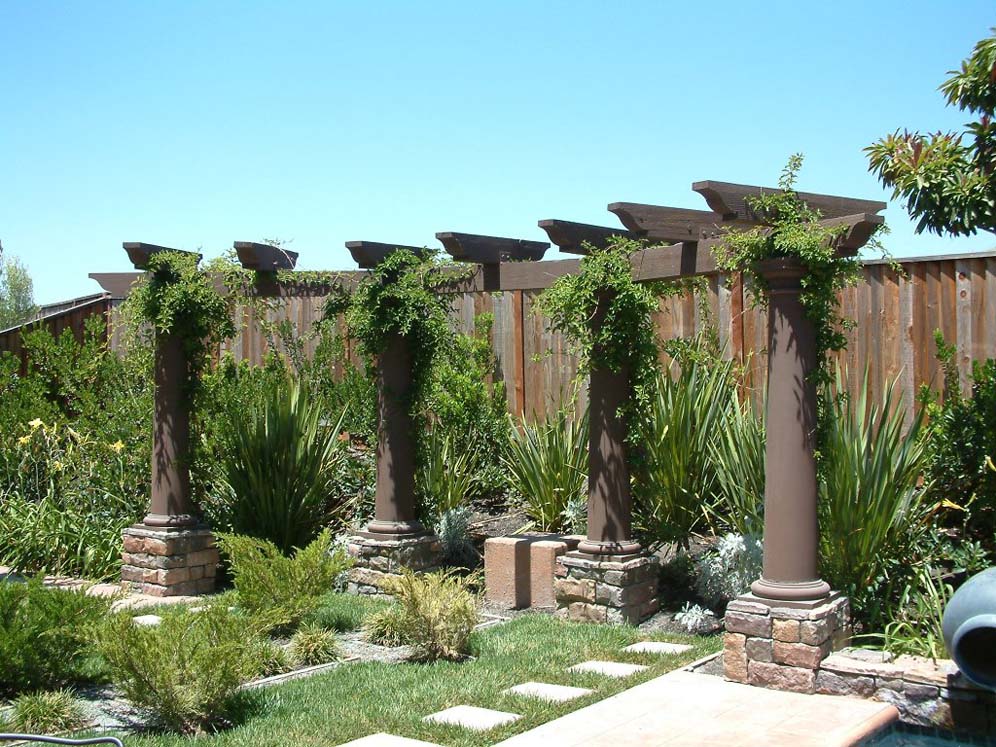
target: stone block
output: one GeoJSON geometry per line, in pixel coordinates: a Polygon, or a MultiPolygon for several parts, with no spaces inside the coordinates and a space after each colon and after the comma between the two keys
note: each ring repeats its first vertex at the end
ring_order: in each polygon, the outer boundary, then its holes
{"type": "Polygon", "coordinates": [[[800,643],[791,643],[775,640],[773,644],[773,656],[774,662],[796,667],[803,667],[815,670],[819,668],[821,662],[825,656],[825,650],[821,647],[811,646],[800,643]]]}
{"type": "Polygon", "coordinates": [[[581,602],[594,603],[596,599],[596,582],[591,579],[577,579],[570,577],[561,579],[557,579],[554,585],[557,602],[560,606],[574,602],[581,602]]]}
{"type": "Polygon", "coordinates": [[[645,641],[627,646],[623,650],[627,652],[652,654],[661,655],[671,655],[684,653],[692,649],[691,645],[654,641],[645,641]]]}
{"type": "Polygon", "coordinates": [[[866,698],[870,698],[876,690],[874,679],[866,676],[844,676],[820,669],[816,676],[816,692],[823,694],[836,695],[854,695],[866,698]]]}
{"type": "Polygon", "coordinates": [[[766,662],[773,662],[773,640],[766,638],[748,637],[746,641],[745,647],[747,658],[751,660],[766,662]]]}
{"type": "Polygon", "coordinates": [[[543,608],[555,607],[557,602],[554,590],[554,581],[559,557],[567,552],[567,545],[564,541],[546,540],[532,542],[530,547],[529,560],[529,606],[543,608]]]}
{"type": "Polygon", "coordinates": [[[812,669],[789,666],[773,663],[749,661],[748,666],[748,680],[749,684],[781,690],[804,693],[812,693],[815,688],[816,672],[812,669]]]}
{"type": "Polygon", "coordinates": [[[770,638],[772,633],[772,619],[767,616],[737,612],[728,609],[724,618],[724,622],[727,632],[740,633],[750,636],[766,638],[770,638]]]}
{"type": "Polygon", "coordinates": [[[578,673],[592,673],[614,678],[622,678],[630,676],[646,670],[647,666],[609,661],[591,660],[568,668],[567,672],[578,673]]]}
{"type": "Polygon", "coordinates": [[[423,721],[430,723],[459,726],[463,728],[475,731],[485,731],[519,720],[521,715],[472,706],[461,705],[452,707],[425,717],[423,721]]]}
{"type": "Polygon", "coordinates": [[[800,621],[797,620],[773,618],[772,623],[772,637],[775,641],[779,641],[789,643],[797,643],[800,639],[800,621]]]}
{"type": "Polygon", "coordinates": [[[829,620],[825,619],[821,620],[810,620],[799,622],[799,641],[808,645],[818,646],[830,639],[831,631],[829,620]]]}
{"type": "Polygon", "coordinates": [[[583,688],[534,682],[527,682],[508,689],[503,692],[522,697],[533,698],[555,703],[565,702],[592,694],[592,690],[583,688]]]}
{"type": "Polygon", "coordinates": [[[629,605],[619,606],[605,605],[606,614],[605,621],[611,624],[622,624],[626,623],[637,624],[641,621],[641,614],[642,606],[637,604],[635,605],[629,605]]]}
{"type": "Polygon", "coordinates": [[[618,607],[642,604],[654,596],[655,588],[649,583],[644,582],[634,585],[621,587],[603,583],[595,584],[595,602],[609,606],[618,607]]]}
{"type": "Polygon", "coordinates": [[[746,635],[727,632],[724,638],[723,664],[725,677],[730,680],[741,683],[748,682],[748,659],[745,647],[746,635]]]}
{"type": "Polygon", "coordinates": [[[590,604],[582,602],[573,602],[566,606],[567,612],[567,618],[574,621],[607,623],[607,614],[608,608],[601,605],[590,604]]]}
{"type": "Polygon", "coordinates": [[[530,583],[528,561],[529,552],[527,539],[523,537],[498,537],[485,540],[484,558],[486,597],[488,601],[499,606],[512,609],[529,607],[530,583]]]}

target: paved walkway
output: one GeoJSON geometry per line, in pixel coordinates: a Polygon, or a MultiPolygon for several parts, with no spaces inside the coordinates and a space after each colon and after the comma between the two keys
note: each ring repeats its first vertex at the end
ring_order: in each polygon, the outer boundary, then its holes
{"type": "Polygon", "coordinates": [[[893,706],[857,698],[789,693],[732,683],[718,677],[679,670],[662,676],[499,743],[495,747],[703,747],[714,745],[728,747],[841,747],[856,743],[860,738],[897,717],[898,713],[893,706]]]}

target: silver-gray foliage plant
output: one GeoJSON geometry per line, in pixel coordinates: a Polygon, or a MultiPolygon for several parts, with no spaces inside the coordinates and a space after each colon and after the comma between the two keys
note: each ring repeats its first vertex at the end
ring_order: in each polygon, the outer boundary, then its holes
{"type": "Polygon", "coordinates": [[[755,535],[743,535],[728,533],[720,538],[715,549],[698,560],[696,564],[696,590],[701,599],[711,607],[718,608],[726,602],[749,590],[750,584],[760,576],[762,565],[763,546],[760,538],[755,535]]]}

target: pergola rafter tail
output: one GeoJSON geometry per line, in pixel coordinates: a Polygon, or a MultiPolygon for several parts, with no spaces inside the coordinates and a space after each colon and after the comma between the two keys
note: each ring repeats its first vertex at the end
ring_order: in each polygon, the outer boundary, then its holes
{"type": "MultiPolygon", "coordinates": [[[[748,203],[748,198],[783,192],[776,188],[737,184],[711,180],[705,180],[692,183],[692,190],[702,195],[712,210],[730,219],[756,220],[757,216],[748,203]]],[[[877,214],[887,207],[886,202],[815,193],[796,192],[797,197],[811,208],[817,210],[825,218],[835,218],[862,213],[877,214]]]]}

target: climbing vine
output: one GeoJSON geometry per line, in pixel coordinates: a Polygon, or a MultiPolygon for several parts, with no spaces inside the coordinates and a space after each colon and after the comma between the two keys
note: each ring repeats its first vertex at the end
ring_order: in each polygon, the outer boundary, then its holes
{"type": "Polygon", "coordinates": [[[611,237],[605,249],[587,245],[588,253],[581,259],[578,274],[560,276],[539,298],[535,310],[549,317],[553,329],[562,333],[579,359],[578,379],[584,378],[596,365],[613,371],[628,370],[632,391],[622,414],[627,421],[630,438],[637,439],[639,419],[647,412],[651,394],[661,367],[659,357],[660,345],[652,315],[659,310],[659,299],[663,296],[685,293],[690,283],[636,282],[633,278],[630,256],[645,247],[642,242],[622,237],[611,237]],[[599,312],[602,316],[601,323],[594,323],[599,312]]]}
{"type": "MultiPolygon", "coordinates": [[[[748,205],[763,224],[748,230],[728,232],[715,250],[718,265],[724,270],[741,272],[755,290],[753,303],[764,307],[768,301],[767,286],[758,266],[765,260],[777,258],[796,258],[806,267],[800,300],[815,329],[815,343],[818,353],[818,365],[811,375],[811,381],[820,388],[832,383],[831,353],[843,350],[847,343],[846,332],[854,323],[840,314],[838,292],[859,280],[862,265],[857,257],[843,255],[837,251],[839,240],[847,230],[847,225],[829,226],[821,223],[822,215],[802,201],[794,189],[804,156],[794,153],[790,158],[779,180],[780,191],[747,198],[748,205]]],[[[882,249],[874,235],[867,245],[882,249]]]]}
{"type": "Polygon", "coordinates": [[[126,301],[126,314],[134,323],[158,334],[176,334],[182,339],[187,359],[187,387],[195,386],[201,374],[209,363],[212,352],[221,342],[235,334],[235,327],[228,304],[218,291],[211,275],[198,269],[199,256],[186,252],[167,251],[154,253],[150,256],[146,275],[126,301]]]}

